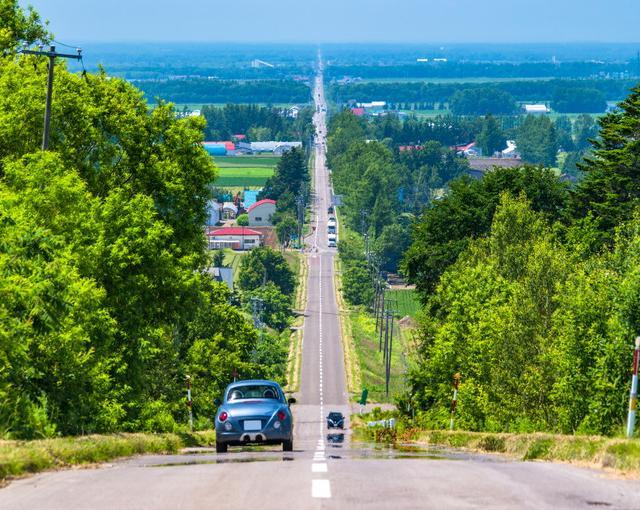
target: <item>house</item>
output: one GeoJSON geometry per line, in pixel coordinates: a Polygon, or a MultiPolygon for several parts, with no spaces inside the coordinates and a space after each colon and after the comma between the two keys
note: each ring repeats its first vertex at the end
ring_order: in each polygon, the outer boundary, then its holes
{"type": "Polygon", "coordinates": [[[211,267],[205,270],[211,277],[214,280],[223,283],[225,283],[230,290],[233,290],[233,269],[228,267],[211,267]]]}
{"type": "Polygon", "coordinates": [[[221,204],[214,200],[209,200],[207,204],[207,217],[208,215],[207,224],[209,226],[213,226],[217,225],[220,221],[222,214],[222,209],[221,204]]]}
{"type": "Polygon", "coordinates": [[[294,148],[302,147],[302,142],[296,141],[292,142],[282,141],[284,142],[270,141],[264,142],[252,142],[249,144],[242,143],[238,145],[242,148],[249,147],[250,151],[255,154],[264,153],[271,153],[280,155],[294,148]]]}
{"type": "Polygon", "coordinates": [[[210,249],[215,249],[230,248],[236,250],[244,250],[256,248],[262,245],[263,233],[246,227],[223,227],[225,228],[211,229],[207,232],[209,241],[208,245],[210,249]]]}
{"type": "Polygon", "coordinates": [[[287,117],[295,119],[297,118],[300,112],[300,107],[296,105],[295,105],[291,107],[286,111],[286,113],[287,117]]]}
{"type": "Polygon", "coordinates": [[[355,108],[351,108],[351,113],[357,117],[363,117],[365,114],[365,109],[361,107],[353,107],[355,108]]]}
{"type": "Polygon", "coordinates": [[[517,150],[516,142],[513,140],[508,140],[506,142],[507,144],[507,148],[501,151],[501,154],[503,158],[519,158],[520,156],[517,150]]]}
{"type": "Polygon", "coordinates": [[[249,218],[249,226],[272,226],[272,218],[276,211],[276,201],[269,199],[264,199],[254,203],[247,210],[249,218]]]}
{"type": "Polygon", "coordinates": [[[456,154],[468,156],[481,156],[481,148],[477,147],[475,142],[471,142],[471,143],[463,145],[459,145],[450,147],[450,149],[456,152],[456,154]]]}
{"type": "Polygon", "coordinates": [[[524,104],[523,107],[524,113],[534,115],[539,115],[548,114],[551,110],[544,104],[524,104]]]}
{"type": "Polygon", "coordinates": [[[222,218],[226,220],[231,219],[235,219],[238,214],[238,207],[232,202],[224,202],[222,209],[222,218]]]}

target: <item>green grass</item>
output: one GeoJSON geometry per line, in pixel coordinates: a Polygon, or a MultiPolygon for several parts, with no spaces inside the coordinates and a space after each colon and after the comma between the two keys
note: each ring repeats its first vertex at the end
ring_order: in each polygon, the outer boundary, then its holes
{"type": "Polygon", "coordinates": [[[215,182],[215,186],[226,187],[258,187],[263,186],[266,182],[273,174],[274,170],[270,167],[239,167],[235,168],[220,168],[218,177],[215,182]]]}
{"type": "Polygon", "coordinates": [[[421,307],[421,306],[414,289],[398,289],[396,290],[390,290],[386,292],[385,297],[389,299],[393,300],[394,307],[397,311],[396,315],[401,318],[407,316],[414,318],[421,307]]]}
{"type": "Polygon", "coordinates": [[[277,156],[215,156],[214,159],[215,164],[220,168],[257,167],[275,167],[278,163],[281,157],[277,156]]]}
{"type": "Polygon", "coordinates": [[[215,443],[215,431],[210,431],[191,433],[173,433],[155,434],[143,433],[81,436],[29,441],[0,441],[0,480],[26,473],[33,473],[44,470],[83,464],[89,464],[137,454],[160,453],[175,453],[186,446],[207,446],[215,443]]]}
{"type": "Polygon", "coordinates": [[[249,252],[243,251],[236,251],[229,249],[224,249],[225,255],[225,265],[232,268],[233,272],[234,284],[234,288],[237,283],[239,274],[239,267],[243,256],[244,256],[249,252]]]}
{"type": "Polygon", "coordinates": [[[233,188],[256,188],[264,186],[268,178],[272,176],[280,157],[268,156],[224,156],[222,157],[215,157],[214,161],[219,170],[219,176],[213,184],[218,187],[233,188]]]}
{"type": "Polygon", "coordinates": [[[538,460],[567,462],[584,466],[600,468],[608,468],[621,472],[638,476],[640,472],[640,439],[613,438],[600,436],[565,435],[541,433],[526,434],[504,433],[492,433],[461,431],[427,430],[416,428],[410,422],[400,419],[396,430],[370,429],[364,426],[369,417],[363,416],[353,420],[356,437],[383,442],[395,442],[404,444],[411,442],[428,445],[435,445],[472,450],[472,451],[498,453],[521,460],[538,460]]]}
{"type": "Polygon", "coordinates": [[[404,357],[405,345],[396,322],[393,335],[393,344],[391,360],[391,374],[389,390],[389,397],[386,396],[385,379],[385,370],[383,362],[383,355],[379,348],[379,331],[375,332],[375,319],[363,311],[355,310],[348,313],[348,319],[351,323],[351,330],[359,363],[362,387],[369,389],[369,397],[372,402],[392,402],[395,397],[404,391],[404,378],[406,370],[404,357]]]}

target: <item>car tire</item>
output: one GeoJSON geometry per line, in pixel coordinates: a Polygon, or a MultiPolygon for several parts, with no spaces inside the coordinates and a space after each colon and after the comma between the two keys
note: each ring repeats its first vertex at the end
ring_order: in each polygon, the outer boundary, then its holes
{"type": "Polygon", "coordinates": [[[228,445],[225,443],[220,442],[216,441],[216,452],[219,453],[226,453],[228,448],[228,445]]]}
{"type": "Polygon", "coordinates": [[[288,452],[293,451],[293,441],[291,440],[284,440],[282,444],[283,451],[284,451],[288,452]]]}

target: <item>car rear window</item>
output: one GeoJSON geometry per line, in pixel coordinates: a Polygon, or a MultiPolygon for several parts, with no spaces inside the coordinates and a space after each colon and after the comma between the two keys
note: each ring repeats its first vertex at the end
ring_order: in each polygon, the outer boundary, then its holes
{"type": "Polygon", "coordinates": [[[276,399],[280,399],[279,391],[275,386],[269,385],[247,385],[243,386],[237,386],[229,390],[227,397],[227,401],[231,402],[259,398],[276,399]]]}

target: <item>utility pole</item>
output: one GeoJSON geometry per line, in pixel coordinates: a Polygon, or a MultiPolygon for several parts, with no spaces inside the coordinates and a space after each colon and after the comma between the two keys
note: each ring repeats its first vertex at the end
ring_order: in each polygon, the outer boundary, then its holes
{"type": "Polygon", "coordinates": [[[48,150],[50,133],[51,107],[53,86],[55,62],[55,58],[68,58],[78,60],[82,60],[81,49],[77,48],[77,54],[66,54],[56,52],[55,46],[50,46],[49,51],[41,50],[30,50],[26,49],[20,50],[21,53],[26,54],[40,56],[45,56],[49,57],[48,72],[47,90],[44,123],[44,127],[42,143],[42,150],[44,151],[48,150]]]}
{"type": "Polygon", "coordinates": [[[262,326],[262,322],[260,317],[263,307],[264,300],[253,296],[250,300],[251,304],[252,315],[254,326],[259,330],[262,326]]]}

